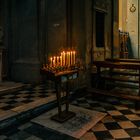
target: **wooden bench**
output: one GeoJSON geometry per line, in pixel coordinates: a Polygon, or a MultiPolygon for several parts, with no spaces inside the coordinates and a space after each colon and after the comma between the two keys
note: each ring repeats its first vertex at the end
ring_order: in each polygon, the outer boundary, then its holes
{"type": "MultiPolygon", "coordinates": [[[[126,71],[114,70],[111,72],[115,75],[128,75],[135,76],[139,76],[139,74],[137,70],[135,72],[134,70],[132,71],[129,70],[129,71],[124,70],[126,71]]],[[[106,59],[106,61],[115,62],[121,62],[134,63],[140,63],[140,59],[121,59],[117,58],[115,59],[106,59]]]]}
{"type": "Polygon", "coordinates": [[[140,59],[121,59],[118,58],[114,59],[106,59],[106,61],[117,62],[129,62],[140,63],[140,59]]]}
{"type": "MultiPolygon", "coordinates": [[[[125,94],[125,96],[121,94],[117,94],[117,96],[123,97],[124,99],[124,97],[128,99],[131,99],[136,101],[140,99],[140,61],[138,60],[119,59],[119,60],[116,59],[112,61],[108,60],[104,61],[95,61],[94,60],[93,65],[95,65],[97,69],[97,74],[98,80],[102,80],[103,79],[116,82],[114,81],[129,82],[138,83],[138,94],[137,96],[129,95],[125,94]],[[107,75],[103,75],[101,69],[101,68],[105,68],[109,69],[109,74],[107,75]],[[130,79],[125,76],[134,76],[138,77],[134,79],[130,79]],[[129,73],[129,70],[132,70],[136,71],[136,73],[132,73],[131,71],[129,73]],[[121,77],[117,76],[115,76],[117,77],[113,76],[117,74],[123,76],[121,77]],[[126,70],[124,71],[117,71],[118,70],[126,70]],[[127,72],[125,71],[128,70],[127,72]],[[116,71],[114,71],[115,69],[116,71]]],[[[111,93],[107,93],[115,96],[113,92],[109,92],[111,93]]],[[[105,91],[104,92],[106,95],[105,91]]]]}

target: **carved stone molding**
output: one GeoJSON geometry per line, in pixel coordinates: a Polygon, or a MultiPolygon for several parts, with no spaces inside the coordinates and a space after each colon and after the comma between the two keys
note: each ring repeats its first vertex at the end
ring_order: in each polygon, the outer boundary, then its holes
{"type": "Polygon", "coordinates": [[[107,1],[101,0],[96,0],[95,3],[95,8],[98,9],[105,11],[109,10],[108,9],[108,1],[106,0],[107,1]]]}
{"type": "Polygon", "coordinates": [[[129,10],[130,10],[130,12],[134,13],[136,10],[136,8],[134,4],[132,4],[132,5],[129,10]]]}

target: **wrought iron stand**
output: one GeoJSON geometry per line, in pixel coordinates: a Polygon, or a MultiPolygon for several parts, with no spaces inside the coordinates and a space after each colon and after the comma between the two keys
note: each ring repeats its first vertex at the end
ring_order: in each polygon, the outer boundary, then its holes
{"type": "Polygon", "coordinates": [[[71,118],[75,116],[75,113],[70,111],[69,110],[69,83],[70,79],[73,79],[74,76],[75,78],[75,74],[77,78],[78,76],[78,70],[69,70],[58,72],[53,73],[42,69],[41,72],[42,74],[46,74],[47,78],[48,79],[53,81],[54,82],[55,82],[56,95],[57,99],[58,111],[59,112],[50,118],[56,121],[61,122],[61,123],[66,121],[71,118]],[[63,78],[65,78],[66,86],[66,96],[62,98],[61,93],[62,87],[61,85],[63,81],[63,78]],[[66,109],[62,110],[62,106],[65,102],[65,108],[66,109]]]}

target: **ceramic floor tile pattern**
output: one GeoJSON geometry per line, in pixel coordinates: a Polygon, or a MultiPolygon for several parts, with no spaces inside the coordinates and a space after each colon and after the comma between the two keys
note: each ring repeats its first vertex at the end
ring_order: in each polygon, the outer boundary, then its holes
{"type": "Polygon", "coordinates": [[[18,91],[14,93],[8,94],[6,95],[4,94],[0,96],[0,111],[4,111],[12,109],[21,105],[23,105],[34,101],[38,99],[45,98],[49,97],[51,94],[55,93],[55,90],[54,89],[50,90],[49,85],[42,85],[44,84],[37,86],[33,86],[25,90],[18,91]]]}
{"type": "Polygon", "coordinates": [[[79,106],[79,104],[83,106],[85,106],[85,104],[87,104],[86,107],[90,109],[94,109],[98,110],[98,108],[103,108],[104,112],[108,113],[108,115],[94,127],[91,129],[90,133],[92,133],[96,136],[95,137],[93,140],[96,138],[98,140],[110,140],[108,139],[117,140],[131,140],[140,139],[140,115],[133,112],[134,103],[129,101],[121,100],[116,98],[108,97],[99,97],[95,99],[94,97],[91,97],[91,95],[89,95],[85,97],[77,100],[73,102],[74,104],[79,106]],[[94,106],[98,106],[97,108],[94,106]],[[84,105],[81,104],[83,103],[84,105]]]}
{"type": "MultiPolygon", "coordinates": [[[[83,136],[82,135],[81,140],[140,140],[140,111],[134,111],[134,103],[126,100],[121,100],[116,98],[110,97],[94,97],[91,95],[87,93],[85,93],[86,97],[78,98],[72,102],[72,104],[89,109],[107,113],[107,116],[98,123],[89,131],[83,136]]],[[[29,121],[24,124],[22,124],[19,126],[12,127],[12,129],[8,129],[3,131],[0,131],[0,140],[73,140],[73,138],[63,134],[55,132],[39,125],[29,121]]],[[[24,104],[36,99],[37,98],[47,98],[48,94],[46,87],[42,85],[39,86],[33,87],[25,91],[25,90],[19,92],[11,95],[4,95],[0,97],[0,111],[4,111],[9,109],[16,105],[18,103],[24,104]]]]}

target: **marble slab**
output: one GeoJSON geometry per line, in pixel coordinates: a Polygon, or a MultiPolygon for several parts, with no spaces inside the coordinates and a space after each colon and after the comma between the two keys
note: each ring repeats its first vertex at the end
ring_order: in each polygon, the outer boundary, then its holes
{"type": "Polygon", "coordinates": [[[23,89],[25,87],[30,86],[27,84],[19,83],[8,81],[4,82],[0,82],[0,94],[4,94],[5,92],[5,94],[17,91],[18,90],[23,89]]]}
{"type": "Polygon", "coordinates": [[[76,113],[76,116],[63,123],[60,123],[50,119],[51,117],[52,116],[56,114],[58,110],[56,108],[45,113],[33,119],[32,122],[33,122],[40,125],[57,132],[68,135],[77,139],[78,139],[83,135],[95,125],[102,119],[105,117],[106,113],[104,113],[87,109],[79,107],[72,105],[70,105],[70,111],[76,113]]]}
{"type": "Polygon", "coordinates": [[[2,121],[12,117],[16,115],[17,115],[17,113],[13,111],[9,110],[7,111],[0,111],[0,121],[2,121]]]}
{"type": "Polygon", "coordinates": [[[33,102],[19,106],[16,107],[10,110],[20,113],[27,111],[28,111],[35,108],[48,103],[53,101],[56,100],[56,96],[55,95],[51,95],[50,97],[45,98],[41,99],[43,98],[33,101],[35,102],[33,102]]]}

